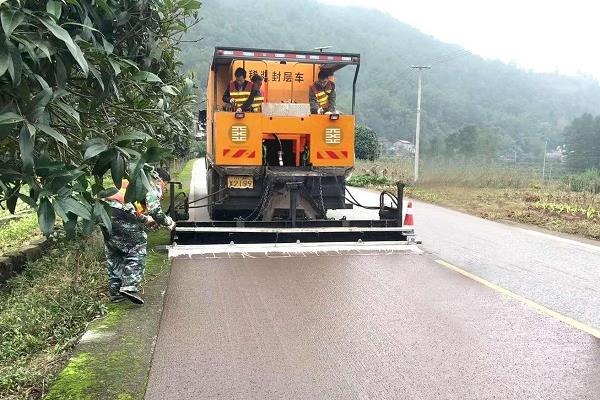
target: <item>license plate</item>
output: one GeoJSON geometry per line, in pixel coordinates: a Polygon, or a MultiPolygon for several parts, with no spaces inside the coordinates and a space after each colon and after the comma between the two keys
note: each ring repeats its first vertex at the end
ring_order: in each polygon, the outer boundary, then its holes
{"type": "Polygon", "coordinates": [[[253,177],[251,176],[228,176],[227,180],[228,184],[228,188],[241,189],[252,189],[253,187],[253,177]]]}

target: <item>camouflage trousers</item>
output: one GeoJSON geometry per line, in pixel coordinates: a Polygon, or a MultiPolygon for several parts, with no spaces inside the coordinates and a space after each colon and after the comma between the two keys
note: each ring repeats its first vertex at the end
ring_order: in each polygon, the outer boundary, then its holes
{"type": "Polygon", "coordinates": [[[120,289],[131,291],[137,291],[144,275],[146,262],[147,246],[147,235],[142,224],[112,218],[112,234],[103,229],[107,267],[109,282],[109,291],[111,296],[118,295],[120,289]]]}

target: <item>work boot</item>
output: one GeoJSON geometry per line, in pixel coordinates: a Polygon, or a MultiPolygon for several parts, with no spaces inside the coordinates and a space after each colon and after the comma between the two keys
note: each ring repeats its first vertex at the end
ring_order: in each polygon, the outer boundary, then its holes
{"type": "Polygon", "coordinates": [[[118,303],[124,301],[126,298],[122,295],[119,292],[118,294],[110,296],[110,301],[113,303],[118,303]]]}
{"type": "Polygon", "coordinates": [[[132,302],[136,304],[144,304],[144,301],[137,292],[138,291],[132,291],[128,290],[120,289],[120,294],[132,302]]]}

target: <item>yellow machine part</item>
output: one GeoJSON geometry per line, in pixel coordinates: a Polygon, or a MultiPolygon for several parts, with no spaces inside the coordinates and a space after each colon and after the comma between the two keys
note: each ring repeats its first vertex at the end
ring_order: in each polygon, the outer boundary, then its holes
{"type": "Polygon", "coordinates": [[[340,115],[338,120],[331,120],[329,115],[312,115],[304,117],[288,117],[268,116],[258,113],[245,113],[244,119],[235,119],[235,113],[229,112],[214,112],[214,145],[210,143],[210,150],[214,150],[213,158],[217,165],[230,166],[261,166],[263,157],[262,139],[276,133],[280,139],[298,139],[302,137],[307,138],[310,150],[310,163],[314,166],[352,167],[354,163],[354,115],[340,115]]]}
{"type": "Polygon", "coordinates": [[[338,120],[331,120],[329,115],[311,115],[303,117],[267,116],[260,113],[245,113],[244,119],[236,119],[233,112],[215,111],[222,109],[221,97],[233,77],[235,69],[239,67],[245,68],[249,75],[259,74],[266,78],[262,90],[265,95],[265,102],[278,103],[283,102],[308,103],[309,88],[316,79],[321,66],[316,64],[288,63],[284,64],[268,61],[235,61],[230,67],[216,75],[210,73],[207,86],[207,152],[218,166],[261,166],[263,159],[263,139],[273,138],[273,133],[282,140],[296,141],[296,159],[299,160],[301,151],[300,144],[307,140],[310,151],[310,164],[319,167],[354,167],[354,115],[340,115],[338,120]],[[213,104],[213,99],[217,100],[217,105],[213,104]]]}

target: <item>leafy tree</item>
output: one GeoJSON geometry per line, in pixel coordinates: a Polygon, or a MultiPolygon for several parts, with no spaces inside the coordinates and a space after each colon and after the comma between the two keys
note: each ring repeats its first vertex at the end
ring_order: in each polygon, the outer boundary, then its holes
{"type": "Polygon", "coordinates": [[[355,156],[359,159],[367,159],[372,161],[376,159],[378,155],[378,141],[376,133],[371,129],[365,126],[357,126],[355,130],[355,156]]]}
{"type": "Polygon", "coordinates": [[[177,39],[197,18],[198,1],[72,0],[67,1],[0,1],[1,30],[0,37],[0,204],[13,212],[18,199],[37,209],[40,225],[45,234],[51,233],[57,216],[62,219],[67,230],[73,234],[78,221],[83,221],[84,231],[89,232],[96,221],[110,228],[109,210],[101,199],[120,188],[124,177],[130,181],[126,196],[127,200],[142,199],[151,185],[143,165],[157,162],[171,154],[181,155],[189,150],[194,99],[192,80],[179,73],[177,39]],[[105,185],[104,175],[109,173],[113,184],[105,185]]]}
{"type": "Polygon", "coordinates": [[[482,130],[473,125],[469,125],[448,136],[445,141],[446,150],[449,157],[456,158],[460,158],[464,160],[479,159],[491,160],[496,157],[499,141],[499,137],[491,132],[482,130]]]}
{"type": "MultiPolygon", "coordinates": [[[[515,142],[506,152],[539,156],[539,137],[549,137],[549,146],[562,144],[561,132],[566,122],[585,112],[600,114],[600,87],[597,81],[584,77],[569,77],[529,72],[497,61],[488,61],[462,52],[458,46],[443,43],[383,13],[373,10],[334,6],[311,0],[263,0],[252,5],[253,18],[231,19],[231,12],[239,6],[236,0],[207,1],[203,6],[203,23],[189,30],[185,36],[183,60],[185,68],[196,71],[201,81],[205,82],[215,43],[225,46],[239,46],[306,50],[321,45],[318,38],[327,37],[325,44],[334,46],[333,51],[360,53],[362,57],[359,77],[357,82],[356,115],[357,121],[374,129],[380,137],[411,140],[414,133],[416,100],[416,77],[408,66],[430,64],[434,67],[424,75],[422,129],[423,137],[445,137],[469,124],[493,130],[502,137],[506,136],[515,142]],[[256,29],[256,21],[270,21],[256,29]],[[520,140],[528,135],[536,140],[520,140]]],[[[352,84],[353,72],[349,67],[336,72],[339,107],[347,113],[352,84]]]]}
{"type": "Polygon", "coordinates": [[[566,127],[564,133],[566,140],[568,154],[567,159],[569,165],[572,169],[579,170],[595,168],[600,168],[600,116],[593,117],[591,114],[585,114],[580,117],[574,119],[570,125],[566,127]]]}

